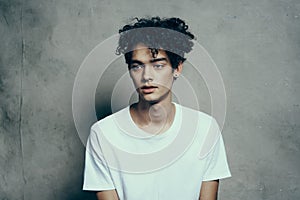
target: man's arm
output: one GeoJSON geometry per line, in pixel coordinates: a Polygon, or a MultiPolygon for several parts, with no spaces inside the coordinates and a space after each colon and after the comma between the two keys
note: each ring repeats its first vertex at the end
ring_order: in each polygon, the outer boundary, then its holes
{"type": "Polygon", "coordinates": [[[202,184],[200,192],[200,195],[199,200],[217,200],[217,196],[218,190],[219,180],[215,180],[211,181],[203,181],[202,184]]]}
{"type": "Polygon", "coordinates": [[[119,200],[116,190],[104,190],[106,191],[101,191],[96,193],[97,199],[100,200],[119,200]]]}

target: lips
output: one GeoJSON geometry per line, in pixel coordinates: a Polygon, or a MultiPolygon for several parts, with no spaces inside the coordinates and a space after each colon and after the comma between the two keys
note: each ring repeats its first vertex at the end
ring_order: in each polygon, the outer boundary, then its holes
{"type": "Polygon", "coordinates": [[[159,87],[153,86],[142,86],[141,89],[143,93],[148,94],[154,92],[155,89],[159,87]]]}

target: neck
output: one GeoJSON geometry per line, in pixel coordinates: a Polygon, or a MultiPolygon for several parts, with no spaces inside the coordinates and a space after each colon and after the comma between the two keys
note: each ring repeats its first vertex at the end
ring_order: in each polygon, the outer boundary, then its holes
{"type": "Polygon", "coordinates": [[[167,123],[171,121],[172,121],[175,112],[174,109],[174,105],[170,102],[172,101],[166,102],[155,103],[151,103],[140,101],[137,104],[136,109],[136,113],[142,123],[146,125],[150,123],[158,124],[167,123]]]}
{"type": "Polygon", "coordinates": [[[152,133],[161,133],[166,131],[171,125],[174,119],[175,113],[175,106],[171,101],[171,95],[170,97],[163,100],[155,103],[153,102],[144,101],[140,99],[138,103],[132,105],[130,111],[132,118],[136,125],[143,129],[147,132],[152,133]]]}

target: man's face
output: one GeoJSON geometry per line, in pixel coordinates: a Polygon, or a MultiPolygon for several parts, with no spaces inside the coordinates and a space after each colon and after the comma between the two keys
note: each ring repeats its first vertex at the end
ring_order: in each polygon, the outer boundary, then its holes
{"type": "Polygon", "coordinates": [[[146,46],[142,44],[138,44],[133,52],[131,62],[129,65],[129,72],[134,84],[137,91],[139,93],[140,99],[149,102],[156,103],[161,101],[170,97],[171,93],[171,89],[174,79],[174,74],[179,74],[182,68],[182,64],[179,65],[177,69],[172,69],[170,61],[165,51],[159,50],[157,55],[154,58],[150,49],[146,46]]]}

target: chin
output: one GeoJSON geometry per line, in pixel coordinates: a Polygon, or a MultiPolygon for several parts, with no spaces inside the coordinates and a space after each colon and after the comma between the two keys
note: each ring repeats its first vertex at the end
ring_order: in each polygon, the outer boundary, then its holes
{"type": "Polygon", "coordinates": [[[154,104],[159,102],[159,100],[158,99],[148,98],[143,98],[143,101],[147,102],[151,104],[154,104]]]}
{"type": "Polygon", "coordinates": [[[139,94],[141,100],[148,103],[153,104],[155,104],[165,100],[166,97],[167,99],[168,93],[162,94],[158,94],[160,95],[153,93],[149,94],[139,94]]]}
{"type": "Polygon", "coordinates": [[[151,97],[148,95],[145,96],[145,95],[141,96],[140,96],[142,101],[147,102],[152,104],[157,103],[159,102],[159,98],[151,97]]]}

